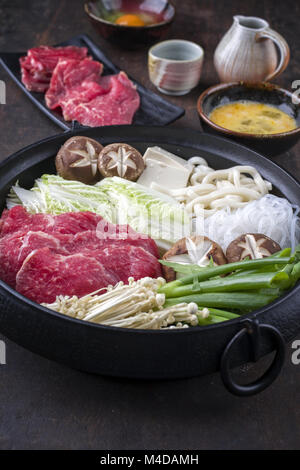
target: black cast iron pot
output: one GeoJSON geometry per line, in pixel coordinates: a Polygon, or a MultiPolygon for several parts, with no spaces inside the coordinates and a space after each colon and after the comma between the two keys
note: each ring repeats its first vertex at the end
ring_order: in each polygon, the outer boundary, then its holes
{"type": "MultiPolygon", "coordinates": [[[[266,388],[278,375],[284,360],[285,343],[294,338],[300,330],[300,284],[276,301],[264,308],[235,320],[216,325],[178,330],[155,331],[124,329],[104,326],[73,319],[42,307],[19,294],[0,280],[0,331],[7,337],[31,351],[81,370],[93,373],[121,377],[151,379],[185,378],[210,373],[220,369],[223,380],[228,389],[237,395],[250,395],[266,388]],[[272,364],[263,377],[254,383],[242,386],[234,382],[230,373],[230,367],[240,365],[251,360],[256,360],[275,349],[276,353],[272,364]]],[[[152,127],[112,126],[64,133],[44,140],[29,146],[11,156],[0,164],[0,210],[4,209],[6,196],[11,185],[18,179],[21,185],[30,188],[37,177],[46,172],[55,172],[54,157],[62,144],[72,135],[83,134],[99,140],[103,145],[114,142],[126,142],[143,151],[149,146],[158,145],[185,158],[197,155],[203,156],[213,168],[219,169],[238,164],[255,166],[260,173],[274,185],[274,193],[285,196],[290,202],[299,204],[300,186],[288,173],[272,162],[248,149],[224,139],[184,129],[152,127]]]]}

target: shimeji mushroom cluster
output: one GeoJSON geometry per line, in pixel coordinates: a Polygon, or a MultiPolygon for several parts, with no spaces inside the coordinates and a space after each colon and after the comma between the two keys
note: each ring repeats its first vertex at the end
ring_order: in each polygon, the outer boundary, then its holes
{"type": "Polygon", "coordinates": [[[209,315],[209,310],[205,308],[200,311],[196,303],[181,303],[164,309],[165,295],[157,292],[167,282],[162,278],[153,279],[147,277],[137,281],[132,278],[128,278],[128,284],[120,282],[115,286],[110,286],[80,298],[76,296],[58,296],[53,304],[42,304],[51,309],[67,315],[71,317],[104,325],[129,328],[146,329],[182,328],[197,325],[200,319],[206,319],[209,315]]]}

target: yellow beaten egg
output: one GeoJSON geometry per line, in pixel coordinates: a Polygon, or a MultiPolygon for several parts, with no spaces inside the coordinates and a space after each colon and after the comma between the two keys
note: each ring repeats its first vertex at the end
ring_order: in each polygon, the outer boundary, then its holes
{"type": "Polygon", "coordinates": [[[275,107],[261,103],[257,103],[248,101],[242,102],[235,102],[220,106],[214,109],[209,116],[210,120],[219,126],[233,131],[252,134],[274,134],[287,132],[296,128],[297,126],[295,119],[279,109],[275,107]]]}
{"type": "Polygon", "coordinates": [[[120,16],[115,22],[115,24],[126,26],[130,26],[135,27],[145,26],[145,22],[137,15],[133,14],[127,14],[120,16]]]}

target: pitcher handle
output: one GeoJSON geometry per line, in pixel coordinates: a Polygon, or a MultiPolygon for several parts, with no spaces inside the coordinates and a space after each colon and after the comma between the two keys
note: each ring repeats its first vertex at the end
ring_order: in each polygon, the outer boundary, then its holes
{"type": "Polygon", "coordinates": [[[278,33],[270,28],[268,28],[263,31],[256,33],[256,41],[259,41],[263,39],[271,39],[277,46],[279,50],[279,54],[280,56],[278,65],[274,72],[273,72],[266,77],[265,81],[268,81],[276,77],[283,72],[286,68],[289,62],[290,58],[290,50],[288,45],[285,39],[278,33]]]}

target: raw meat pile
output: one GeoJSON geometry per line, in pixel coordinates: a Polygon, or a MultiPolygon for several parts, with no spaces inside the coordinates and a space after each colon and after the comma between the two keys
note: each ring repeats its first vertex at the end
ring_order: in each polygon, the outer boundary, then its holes
{"type": "Polygon", "coordinates": [[[48,89],[52,74],[60,58],[61,59],[75,59],[80,60],[87,57],[87,48],[82,47],[82,48],[74,46],[60,47],[55,48],[47,46],[40,46],[40,47],[29,49],[26,56],[20,58],[21,71],[22,75],[22,81],[29,91],[44,92],[48,89]]]}
{"type": "Polygon", "coordinates": [[[91,126],[115,125],[120,124],[130,124],[137,109],[138,109],[140,102],[139,96],[133,84],[123,71],[116,75],[101,77],[102,65],[98,62],[88,59],[82,61],[72,60],[60,60],[53,73],[49,88],[46,93],[45,97],[47,106],[51,109],[61,107],[65,121],[76,120],[84,125],[91,126]]]}
{"type": "Polygon", "coordinates": [[[161,276],[161,271],[156,244],[151,238],[138,234],[127,226],[117,226],[104,221],[100,216],[90,212],[67,213],[55,216],[47,214],[30,214],[21,206],[16,206],[12,209],[4,211],[0,220],[0,263],[1,279],[26,297],[39,303],[50,303],[55,301],[57,295],[73,295],[82,296],[109,285],[114,285],[120,281],[128,282],[128,277],[134,277],[136,280],[147,276],[155,278],[161,276]]]}
{"type": "Polygon", "coordinates": [[[99,62],[93,60],[87,56],[87,49],[73,46],[54,48],[45,46],[28,50],[27,56],[20,59],[22,74],[22,80],[28,90],[46,92],[45,99],[47,106],[51,109],[61,108],[65,121],[76,120],[83,125],[94,127],[96,126],[111,125],[131,124],[135,113],[140,105],[140,98],[135,86],[123,71],[118,74],[102,77],[103,65],[99,62]]]}

